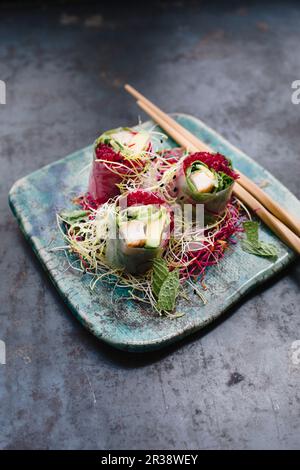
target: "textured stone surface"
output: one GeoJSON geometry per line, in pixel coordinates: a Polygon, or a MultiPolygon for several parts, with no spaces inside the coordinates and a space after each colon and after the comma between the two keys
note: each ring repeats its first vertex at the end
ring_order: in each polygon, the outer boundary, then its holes
{"type": "Polygon", "coordinates": [[[7,105],[0,105],[1,211],[1,231],[0,338],[6,341],[7,365],[0,365],[0,448],[300,448],[300,365],[293,364],[291,357],[292,342],[300,339],[299,298],[299,264],[292,267],[255,293],[216,324],[188,340],[165,351],[137,356],[116,351],[96,340],[69,314],[23,238],[7,206],[7,192],[14,181],[41,166],[89,144],[101,130],[136,121],[138,112],[133,100],[122,91],[122,83],[129,81],[168,111],[180,111],[196,115],[259,161],[299,197],[299,141],[300,107],[291,103],[291,82],[299,78],[300,57],[296,50],[299,44],[300,7],[292,3],[250,7],[230,5],[223,10],[177,2],[172,6],[159,5],[148,10],[100,10],[93,6],[26,10],[1,10],[0,43],[0,79],[7,81],[7,105]]]}

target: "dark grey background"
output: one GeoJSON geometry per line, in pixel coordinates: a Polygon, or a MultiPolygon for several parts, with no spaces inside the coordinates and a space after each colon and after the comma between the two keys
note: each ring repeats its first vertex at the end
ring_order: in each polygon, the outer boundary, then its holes
{"type": "Polygon", "coordinates": [[[20,232],[7,206],[7,192],[15,180],[92,142],[103,129],[136,123],[139,112],[133,100],[122,89],[124,82],[130,82],[169,112],[181,111],[199,117],[270,170],[299,197],[300,107],[291,103],[291,82],[300,78],[300,5],[287,2],[249,6],[227,3],[227,7],[177,1],[145,7],[98,7],[92,4],[0,9],[0,78],[7,82],[7,104],[0,106],[1,209],[0,270],[1,280],[0,337],[7,345],[7,365],[0,365],[0,399],[1,403],[0,448],[102,449],[203,448],[298,448],[300,444],[300,367],[291,362],[291,342],[300,339],[299,298],[299,265],[295,265],[258,290],[212,327],[165,351],[139,356],[116,351],[94,339],[72,316],[56,293],[20,232]]]}

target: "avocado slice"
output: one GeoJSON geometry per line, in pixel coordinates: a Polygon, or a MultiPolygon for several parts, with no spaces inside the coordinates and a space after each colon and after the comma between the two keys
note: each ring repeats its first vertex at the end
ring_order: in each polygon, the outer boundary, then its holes
{"type": "Polygon", "coordinates": [[[166,211],[159,211],[161,216],[160,217],[155,219],[154,221],[153,219],[147,224],[146,231],[146,237],[145,248],[158,248],[161,242],[163,230],[164,229],[167,217],[166,211]]]}
{"type": "Polygon", "coordinates": [[[137,134],[133,135],[132,139],[131,139],[129,144],[127,144],[133,156],[137,157],[138,156],[145,150],[149,142],[150,134],[146,131],[142,130],[137,133],[137,134]]]}

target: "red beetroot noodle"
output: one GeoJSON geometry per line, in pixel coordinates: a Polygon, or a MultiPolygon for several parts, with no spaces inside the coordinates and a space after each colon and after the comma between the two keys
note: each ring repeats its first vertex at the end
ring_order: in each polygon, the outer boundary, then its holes
{"type": "Polygon", "coordinates": [[[197,251],[191,251],[186,253],[183,262],[191,261],[187,267],[182,267],[181,272],[181,277],[185,279],[190,277],[203,280],[207,268],[218,263],[224,256],[226,250],[230,245],[236,243],[234,236],[239,233],[243,232],[242,221],[243,220],[240,215],[240,211],[238,206],[232,203],[228,203],[228,212],[218,231],[214,235],[212,245],[208,242],[204,242],[204,247],[197,251]]]}
{"type": "Polygon", "coordinates": [[[187,156],[184,160],[183,165],[184,173],[186,173],[187,168],[191,166],[193,162],[198,161],[202,162],[208,166],[208,168],[211,168],[217,172],[222,172],[234,179],[237,179],[239,176],[235,171],[231,169],[229,161],[226,157],[219,153],[200,152],[196,152],[187,156]]]}

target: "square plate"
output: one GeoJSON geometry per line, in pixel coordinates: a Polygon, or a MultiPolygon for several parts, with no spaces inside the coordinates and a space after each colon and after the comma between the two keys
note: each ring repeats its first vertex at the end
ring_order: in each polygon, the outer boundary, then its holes
{"type": "MultiPolygon", "coordinates": [[[[243,252],[239,244],[229,249],[221,263],[208,270],[205,280],[208,289],[205,293],[208,303],[204,305],[198,296],[191,292],[189,301],[183,299],[178,301],[177,311],[185,314],[182,318],[171,319],[157,316],[151,308],[140,303],[123,299],[125,289],[101,285],[96,292],[91,292],[88,285],[92,276],[69,269],[64,253],[50,250],[56,246],[62,246],[64,242],[56,226],[56,212],[66,208],[72,208],[71,198],[85,192],[88,182],[89,164],[92,158],[92,146],[88,146],[17,181],[10,190],[9,197],[10,206],[22,230],[52,281],[73,313],[87,329],[100,339],[120,349],[135,351],[146,351],[160,348],[198,330],[214,320],[240,299],[243,295],[286,266],[296,255],[262,224],[261,229],[261,238],[276,245],[280,253],[276,263],[243,252]]],[[[300,213],[300,202],[278,181],[267,171],[199,120],[188,115],[176,114],[174,116],[178,122],[214,149],[232,158],[234,166],[259,184],[268,181],[265,191],[294,215],[300,213]]],[[[154,125],[152,121],[148,121],[142,125],[148,129],[154,125]]],[[[168,140],[168,146],[174,146],[174,142],[168,140]]]]}

